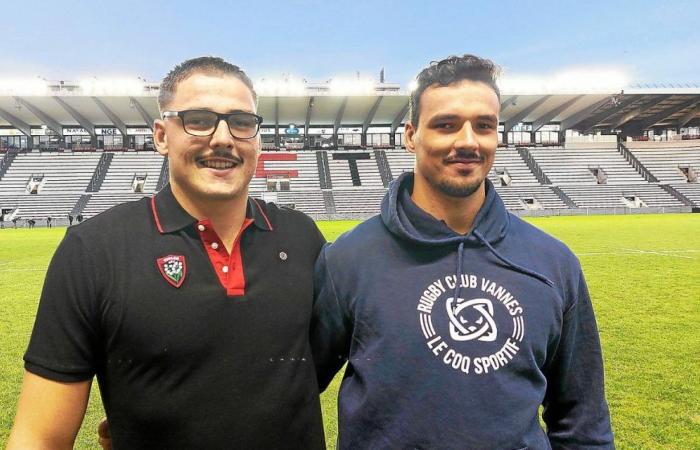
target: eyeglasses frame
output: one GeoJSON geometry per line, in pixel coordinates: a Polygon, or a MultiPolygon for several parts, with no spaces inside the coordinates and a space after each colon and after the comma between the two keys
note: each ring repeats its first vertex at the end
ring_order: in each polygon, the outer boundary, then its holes
{"type": "Polygon", "coordinates": [[[215,133],[219,123],[223,120],[226,124],[231,136],[237,139],[250,139],[254,138],[259,134],[261,126],[263,122],[263,117],[256,114],[244,111],[236,111],[229,113],[218,113],[214,111],[203,109],[191,109],[193,110],[171,111],[164,111],[162,114],[163,121],[169,117],[179,117],[183,130],[189,135],[197,137],[210,137],[215,133]],[[184,115],[190,112],[205,112],[215,114],[217,117],[216,123],[210,134],[206,135],[193,134],[186,129],[184,122],[184,115]],[[229,117],[236,115],[250,115],[255,117],[257,121],[257,130],[253,136],[243,138],[235,135],[232,131],[228,121],[229,117]]]}

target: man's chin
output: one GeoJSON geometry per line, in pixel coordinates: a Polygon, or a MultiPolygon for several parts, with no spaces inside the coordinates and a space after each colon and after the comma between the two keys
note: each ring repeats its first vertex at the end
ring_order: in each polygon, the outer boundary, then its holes
{"type": "Polygon", "coordinates": [[[442,181],[437,184],[437,188],[445,195],[456,198],[464,198],[469,197],[474,194],[480,189],[484,182],[484,179],[469,183],[455,183],[447,181],[442,181]]]}
{"type": "Polygon", "coordinates": [[[206,202],[225,202],[233,200],[242,196],[247,196],[247,190],[235,188],[228,186],[209,186],[203,189],[198,189],[194,192],[199,201],[206,202]]]}
{"type": "Polygon", "coordinates": [[[213,201],[230,201],[235,199],[241,196],[247,196],[247,192],[240,190],[214,190],[203,193],[208,200],[213,201]]]}

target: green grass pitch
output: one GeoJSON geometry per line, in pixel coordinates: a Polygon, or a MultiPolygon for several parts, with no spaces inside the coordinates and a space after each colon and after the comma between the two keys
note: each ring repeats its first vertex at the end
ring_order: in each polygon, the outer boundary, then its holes
{"type": "MultiPolygon", "coordinates": [[[[700,214],[537,218],[529,221],[567,243],[580,258],[589,284],[599,325],[605,360],[607,397],[610,405],[617,446],[621,449],[700,449],[700,214]]],[[[54,250],[64,233],[64,228],[25,230],[0,229],[0,449],[5,446],[13,418],[22,377],[22,355],[27,345],[46,268],[54,250]]],[[[84,424],[75,448],[87,449],[96,447],[95,423],[104,415],[97,388],[93,385],[93,392],[84,424]]],[[[322,397],[328,444],[333,449],[336,435],[335,399],[340,379],[340,375],[322,397]]],[[[319,226],[331,241],[357,222],[320,222],[319,226]]]]}

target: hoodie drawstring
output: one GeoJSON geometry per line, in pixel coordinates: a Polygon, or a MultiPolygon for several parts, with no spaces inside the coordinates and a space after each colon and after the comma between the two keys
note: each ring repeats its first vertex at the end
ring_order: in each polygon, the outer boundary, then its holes
{"type": "MultiPolygon", "coordinates": [[[[503,256],[493,248],[493,247],[478,230],[474,230],[473,233],[496,257],[509,266],[522,273],[533,277],[545,283],[551,287],[555,284],[544,275],[521,266],[515,263],[503,256]]],[[[460,262],[458,265],[458,270],[461,266],[461,249],[463,244],[460,244],[460,262]]]]}
{"type": "Polygon", "coordinates": [[[464,246],[464,241],[460,242],[458,247],[457,266],[457,276],[455,284],[454,293],[454,301],[456,302],[458,301],[461,287],[462,267],[463,252],[464,246]]]}

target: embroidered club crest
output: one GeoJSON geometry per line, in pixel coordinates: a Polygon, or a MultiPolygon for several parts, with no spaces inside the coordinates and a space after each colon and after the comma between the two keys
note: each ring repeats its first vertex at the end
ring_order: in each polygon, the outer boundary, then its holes
{"type": "Polygon", "coordinates": [[[157,265],[159,270],[166,281],[176,288],[180,287],[184,281],[186,274],[186,270],[185,257],[181,255],[169,255],[157,259],[157,265]]]}

